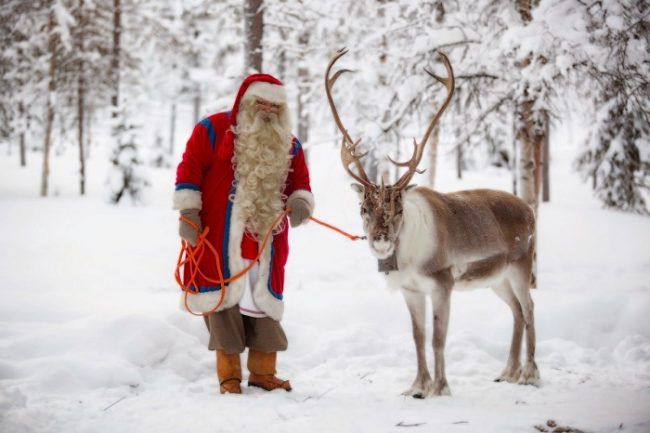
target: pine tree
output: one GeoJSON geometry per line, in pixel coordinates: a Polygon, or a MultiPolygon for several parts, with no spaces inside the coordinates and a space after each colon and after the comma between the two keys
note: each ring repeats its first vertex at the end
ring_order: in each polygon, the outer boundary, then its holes
{"type": "Polygon", "coordinates": [[[3,90],[3,96],[0,100],[0,138],[9,142],[10,146],[12,141],[17,140],[19,147],[19,159],[21,167],[27,165],[27,143],[33,134],[32,128],[36,114],[33,104],[38,96],[34,89],[38,85],[42,71],[36,66],[42,64],[38,59],[44,55],[47,39],[42,32],[34,32],[34,29],[44,28],[47,24],[47,11],[43,2],[26,2],[14,0],[5,2],[0,10],[0,40],[4,49],[0,52],[0,86],[3,90]]]}
{"type": "Polygon", "coordinates": [[[117,204],[127,193],[135,204],[142,200],[144,188],[150,185],[139,154],[142,146],[142,119],[138,115],[142,96],[133,90],[142,86],[139,60],[132,53],[142,44],[135,30],[138,20],[138,3],[128,3],[124,0],[113,0],[112,49],[110,59],[110,72],[112,88],[111,102],[112,110],[111,114],[113,149],[110,161],[112,166],[108,181],[109,187],[110,202],[117,204]]]}
{"type": "Polygon", "coordinates": [[[138,126],[130,121],[133,117],[126,107],[130,105],[128,99],[121,101],[120,109],[116,113],[113,134],[116,143],[110,159],[111,165],[108,182],[109,186],[109,199],[111,203],[118,204],[123,197],[130,196],[132,203],[136,204],[142,201],[145,188],[151,186],[139,155],[141,144],[138,140],[138,126]]]}
{"type": "Polygon", "coordinates": [[[578,157],[577,166],[586,178],[591,178],[595,193],[605,206],[642,214],[650,214],[650,114],[650,66],[647,60],[650,36],[650,22],[642,3],[620,1],[607,5],[596,4],[593,8],[587,8],[588,20],[592,34],[591,41],[603,56],[587,58],[585,71],[591,76],[590,84],[597,86],[599,92],[592,94],[592,100],[597,108],[586,148],[578,157]]]}

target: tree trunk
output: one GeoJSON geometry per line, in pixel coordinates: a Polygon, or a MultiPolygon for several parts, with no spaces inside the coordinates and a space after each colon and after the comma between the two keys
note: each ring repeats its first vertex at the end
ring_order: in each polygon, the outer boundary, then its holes
{"type": "Polygon", "coordinates": [[[49,177],[50,168],[49,159],[51,144],[51,138],[54,119],[54,111],[53,100],[55,96],[56,88],[55,74],[57,67],[57,59],[56,55],[57,45],[57,37],[55,31],[55,14],[52,2],[50,1],[48,31],[49,36],[48,45],[48,51],[50,56],[49,63],[49,72],[48,95],[46,103],[46,122],[44,139],[41,187],[40,194],[44,197],[48,195],[49,177]]]}
{"type": "Polygon", "coordinates": [[[548,112],[544,110],[543,118],[544,124],[544,135],[542,149],[542,202],[550,202],[550,148],[549,144],[550,138],[550,124],[548,112]]]}
{"type": "MultiPolygon", "coordinates": [[[[520,151],[519,166],[519,196],[533,209],[536,216],[538,215],[538,194],[537,173],[538,161],[535,160],[539,154],[536,150],[537,145],[532,132],[532,113],[533,101],[525,101],[519,105],[518,110],[519,127],[517,131],[517,139],[520,151]]],[[[537,260],[535,251],[531,287],[536,287],[537,283],[537,260]]],[[[537,232],[533,238],[537,239],[537,232]]]]}
{"type": "Polygon", "coordinates": [[[172,103],[171,107],[170,124],[169,150],[169,154],[173,156],[175,139],[176,119],[176,112],[177,108],[176,103],[172,103]]]}
{"type": "MultiPolygon", "coordinates": [[[[393,135],[393,142],[396,143],[395,148],[395,156],[394,160],[401,161],[402,159],[399,134],[395,133],[390,135],[393,135]]],[[[399,179],[401,174],[398,167],[394,166],[394,174],[392,182],[394,185],[399,179]]],[[[389,171],[390,167],[394,165],[391,163],[385,170],[386,176],[389,171]]]]}
{"type": "Polygon", "coordinates": [[[429,146],[429,157],[428,180],[429,186],[431,189],[435,189],[435,183],[437,163],[437,158],[439,139],[439,127],[440,126],[436,125],[433,130],[431,136],[429,146]]]}
{"type": "Polygon", "coordinates": [[[85,195],[85,187],[86,177],[85,173],[84,136],[85,96],[85,84],[83,56],[84,50],[83,37],[84,15],[83,17],[84,0],[79,0],[78,9],[77,25],[79,29],[77,35],[77,49],[79,57],[78,82],[78,99],[77,113],[78,131],[79,150],[80,172],[80,195],[85,195]]]}
{"type": "MultiPolygon", "coordinates": [[[[85,117],[85,131],[92,131],[91,127],[92,123],[93,112],[92,105],[86,105],[85,112],[86,110],[85,117]]],[[[92,134],[88,133],[90,134],[85,134],[84,152],[84,156],[87,161],[90,157],[92,146],[92,134]]]]}
{"type": "Polygon", "coordinates": [[[456,148],[456,169],[457,179],[462,179],[463,163],[463,150],[462,145],[458,144],[456,148]]]}
{"type": "Polygon", "coordinates": [[[19,138],[19,144],[20,164],[21,168],[26,166],[26,151],[25,134],[26,124],[24,103],[21,101],[19,104],[19,114],[22,122],[25,122],[21,126],[21,130],[19,138]]]}
{"type": "MultiPolygon", "coordinates": [[[[298,63],[298,90],[297,98],[298,126],[297,131],[298,135],[298,139],[305,143],[307,143],[309,139],[309,124],[310,120],[309,113],[309,104],[307,104],[306,97],[308,91],[309,81],[309,72],[306,60],[304,57],[309,43],[309,33],[305,31],[300,34],[298,40],[301,56],[298,63]]],[[[305,148],[305,158],[308,159],[307,151],[305,148]]]]}
{"type": "Polygon", "coordinates": [[[85,195],[86,172],[85,165],[86,158],[85,158],[84,127],[84,114],[85,90],[84,88],[85,84],[83,78],[80,76],[78,84],[78,130],[79,150],[80,172],[80,194],[85,195]]]}
{"type": "MultiPolygon", "coordinates": [[[[460,142],[456,147],[456,169],[457,179],[462,179],[463,163],[463,158],[464,158],[462,146],[460,142]]],[[[456,104],[455,103],[456,111],[460,116],[461,112],[461,104],[460,103],[456,104]]],[[[457,98],[457,100],[461,100],[460,94],[457,98]]]]}
{"type": "MultiPolygon", "coordinates": [[[[193,119],[194,121],[192,126],[197,124],[200,120],[201,112],[201,84],[199,80],[194,82],[193,113],[193,119]]],[[[198,52],[195,52],[194,54],[192,63],[195,68],[200,68],[199,59],[200,57],[198,52]]]]}
{"type": "Polygon", "coordinates": [[[592,190],[594,190],[595,191],[597,187],[597,181],[598,179],[597,170],[595,167],[592,171],[591,176],[591,184],[592,190]]]}
{"type": "MultiPolygon", "coordinates": [[[[286,77],[287,65],[287,51],[286,47],[283,43],[279,48],[277,67],[278,67],[278,77],[281,81],[285,81],[286,77]]],[[[279,29],[280,36],[282,41],[287,41],[287,32],[282,28],[279,29]]],[[[304,58],[305,51],[301,51],[301,59],[304,58]]],[[[299,38],[299,44],[302,37],[302,33],[299,38]]],[[[307,34],[307,40],[309,37],[307,34]]]]}
{"type": "MultiPolygon", "coordinates": [[[[533,208],[536,218],[538,214],[538,208],[541,185],[541,166],[542,144],[544,137],[545,124],[542,128],[536,128],[533,110],[536,101],[529,98],[528,86],[524,86],[520,99],[517,115],[518,129],[516,135],[520,148],[519,171],[519,179],[520,197],[533,208]]],[[[532,7],[536,0],[515,0],[516,7],[525,26],[532,21],[532,7]]],[[[537,251],[535,251],[531,281],[531,287],[537,287],[537,251]]],[[[518,66],[522,68],[528,67],[532,62],[534,52],[518,66]]],[[[543,111],[540,121],[544,121],[546,116],[543,111]]],[[[533,239],[537,240],[537,228],[533,239]]]]}
{"type": "Polygon", "coordinates": [[[517,140],[519,144],[520,153],[519,166],[519,185],[520,197],[534,209],[537,214],[538,202],[537,191],[539,190],[537,186],[537,168],[536,158],[539,153],[536,148],[536,144],[532,129],[532,108],[535,101],[525,101],[519,105],[518,110],[519,127],[517,131],[517,140]]]}
{"type": "Polygon", "coordinates": [[[117,109],[119,102],[120,72],[120,38],[122,29],[121,22],[121,9],[120,0],[113,0],[114,9],[113,10],[113,49],[111,61],[111,72],[114,90],[111,98],[111,102],[113,109],[112,118],[117,117],[117,109]]]}
{"type": "Polygon", "coordinates": [[[26,152],[25,135],[25,131],[21,131],[19,139],[20,153],[20,166],[25,168],[26,164],[26,152]]]}
{"type": "Polygon", "coordinates": [[[263,0],[244,0],[244,22],[245,44],[245,68],[247,73],[251,71],[262,72],[263,56],[262,42],[264,21],[263,18],[263,0]]]}
{"type": "MultiPolygon", "coordinates": [[[[386,35],[382,35],[381,44],[379,55],[379,62],[380,66],[378,78],[380,88],[386,88],[388,84],[388,80],[386,71],[388,44],[386,35]]],[[[376,171],[379,176],[378,181],[387,184],[391,184],[389,164],[385,163],[380,165],[379,157],[374,159],[378,165],[376,171]]],[[[379,7],[377,12],[378,14],[378,23],[383,24],[385,20],[385,5],[387,0],[378,0],[379,7]]],[[[382,124],[386,124],[391,116],[390,108],[385,108],[382,118],[382,124]]],[[[398,154],[400,145],[399,137],[395,137],[393,144],[398,154]]],[[[391,131],[384,131],[388,141],[388,147],[391,147],[390,139],[391,131]]],[[[399,170],[396,166],[395,170],[396,180],[399,175],[399,170]]],[[[370,151],[378,154],[377,145],[370,151]]],[[[399,155],[396,154],[396,160],[399,160],[399,155]]],[[[386,162],[385,156],[381,162],[386,162]]],[[[372,182],[375,179],[370,178],[372,182]]]]}
{"type": "MultiPolygon", "coordinates": [[[[432,132],[429,146],[429,157],[428,180],[430,189],[435,189],[435,182],[437,171],[437,159],[439,140],[440,129],[437,123],[432,132]]],[[[433,12],[435,16],[435,20],[438,25],[442,25],[445,20],[445,8],[442,0],[438,0],[433,6],[433,12]]]]}
{"type": "Polygon", "coordinates": [[[200,119],[201,109],[201,101],[200,84],[197,83],[195,86],[195,92],[193,100],[193,112],[194,124],[198,123],[200,119]]]}
{"type": "Polygon", "coordinates": [[[518,195],[518,164],[519,160],[518,157],[518,153],[517,126],[516,128],[517,120],[517,116],[515,112],[515,118],[513,124],[512,156],[510,163],[512,174],[512,194],[518,195]]]}

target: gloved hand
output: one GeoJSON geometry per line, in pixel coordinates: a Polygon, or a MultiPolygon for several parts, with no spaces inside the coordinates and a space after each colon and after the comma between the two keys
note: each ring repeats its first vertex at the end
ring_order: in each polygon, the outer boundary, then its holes
{"type": "Polygon", "coordinates": [[[183,220],[180,220],[179,229],[179,236],[192,246],[196,246],[199,233],[202,231],[202,227],[201,220],[199,214],[199,209],[185,209],[180,211],[180,215],[183,216],[198,226],[199,230],[198,232],[192,225],[183,220]]]}
{"type": "Polygon", "coordinates": [[[310,204],[303,197],[290,196],[287,202],[286,207],[291,209],[291,212],[289,214],[290,223],[291,227],[296,227],[306,222],[311,215],[312,209],[310,204]]]}

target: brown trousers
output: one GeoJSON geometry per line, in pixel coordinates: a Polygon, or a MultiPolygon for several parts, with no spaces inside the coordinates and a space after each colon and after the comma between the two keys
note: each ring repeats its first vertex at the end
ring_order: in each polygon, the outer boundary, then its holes
{"type": "Polygon", "coordinates": [[[286,350],[288,345],[285,333],[280,323],[268,317],[258,318],[242,315],[239,310],[239,305],[203,317],[210,334],[208,349],[213,350],[222,350],[228,353],[242,353],[246,347],[266,353],[286,350]]]}

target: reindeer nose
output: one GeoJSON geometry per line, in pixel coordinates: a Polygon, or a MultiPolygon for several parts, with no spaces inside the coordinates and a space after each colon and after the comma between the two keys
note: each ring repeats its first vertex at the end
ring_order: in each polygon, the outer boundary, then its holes
{"type": "Polygon", "coordinates": [[[374,249],[379,253],[386,253],[389,249],[391,245],[391,243],[387,241],[384,237],[380,237],[382,238],[375,239],[372,244],[374,249]]]}

